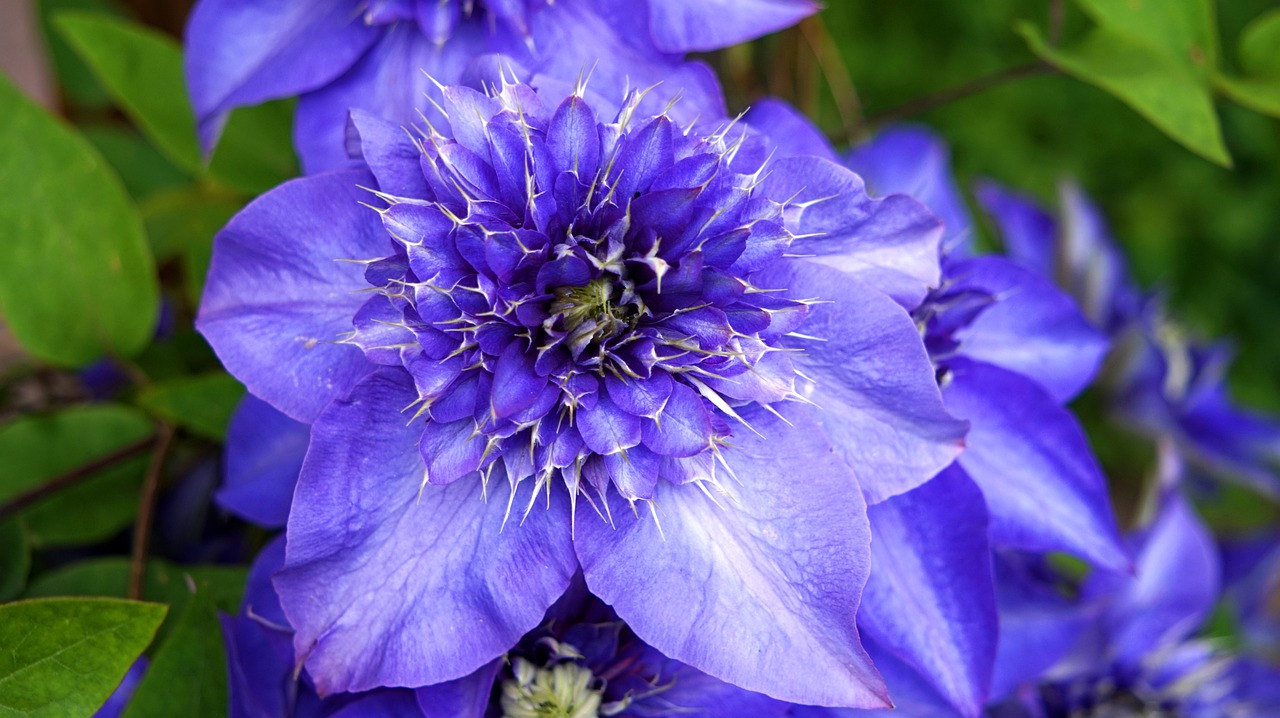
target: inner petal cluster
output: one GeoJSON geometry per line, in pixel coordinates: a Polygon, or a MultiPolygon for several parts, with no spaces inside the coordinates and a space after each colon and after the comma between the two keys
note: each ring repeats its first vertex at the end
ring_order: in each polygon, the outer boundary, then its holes
{"type": "Polygon", "coordinates": [[[356,315],[350,341],[377,363],[404,367],[413,377],[419,398],[405,413],[426,420],[420,446],[428,483],[444,484],[477,472],[486,480],[499,471],[514,485],[534,476],[537,489],[560,475],[575,499],[585,482],[602,499],[610,483],[629,501],[652,498],[657,481],[714,481],[741,406],[795,399],[795,370],[779,340],[803,322],[811,299],[788,297],[785,288],[758,286],[752,277],[781,258],[794,237],[784,224],[784,204],[757,192],[766,162],[746,130],[721,127],[706,135],[675,127],[667,116],[635,117],[641,93],[631,93],[613,122],[602,124],[578,93],[550,112],[526,85],[505,83],[488,95],[459,87],[445,88],[441,112],[450,118],[450,136],[428,127],[413,136],[418,155],[376,165],[382,223],[393,239],[391,255],[367,262],[366,276],[374,294],[356,315]]]}

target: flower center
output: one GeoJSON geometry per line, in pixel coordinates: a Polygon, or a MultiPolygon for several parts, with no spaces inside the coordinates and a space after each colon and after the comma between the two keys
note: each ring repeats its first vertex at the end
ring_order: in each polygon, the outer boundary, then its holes
{"type": "Polygon", "coordinates": [[[517,657],[512,664],[513,677],[503,682],[501,689],[501,704],[504,718],[598,718],[604,692],[595,686],[595,677],[588,668],[572,662],[562,663],[548,667],[538,667],[526,659],[517,657]]]}

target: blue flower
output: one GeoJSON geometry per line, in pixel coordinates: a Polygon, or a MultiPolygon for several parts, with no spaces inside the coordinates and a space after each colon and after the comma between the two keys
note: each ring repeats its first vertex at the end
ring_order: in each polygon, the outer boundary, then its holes
{"type": "Polygon", "coordinates": [[[448,126],[408,131],[353,112],[365,168],[296,179],[258,199],[220,232],[198,324],[226,366],[258,396],[311,428],[310,446],[289,514],[287,561],[275,580],[298,652],[322,693],[433,684],[466,676],[499,656],[539,622],[577,573],[648,645],[722,680],[784,700],[825,705],[882,706],[884,688],[860,645],[854,619],[872,553],[864,497],[909,493],[957,455],[965,426],[946,415],[922,341],[905,309],[887,295],[923,297],[937,277],[938,221],[909,197],[869,199],[856,175],[826,160],[791,156],[767,163],[765,141],[746,127],[676,127],[667,115],[644,116],[633,92],[613,121],[601,122],[579,92],[552,106],[528,86],[494,79],[490,95],[455,86],[442,91],[448,126]]]}
{"type": "Polygon", "coordinates": [[[817,10],[814,0],[721,0],[690,3],[683,0],[270,0],[202,0],[193,11],[186,33],[186,74],[204,148],[211,150],[231,109],[300,94],[295,139],[307,172],[339,167],[346,163],[344,129],[349,108],[359,108],[401,124],[417,121],[426,94],[436,95],[434,82],[455,84],[478,56],[502,52],[524,67],[537,86],[564,86],[588,70],[606,88],[663,84],[649,99],[645,109],[658,111],[673,97],[682,95],[689,116],[717,117],[724,113],[718,82],[705,64],[681,61],[682,52],[723,48],[790,25],[817,10]]]}
{"type": "Polygon", "coordinates": [[[1159,296],[1144,296],[1128,272],[1127,266],[1098,209],[1072,184],[1063,185],[1061,219],[1057,219],[1027,198],[989,183],[979,189],[978,196],[996,222],[1013,259],[1044,277],[1059,279],[1062,287],[1078,299],[1093,324],[1113,338],[1115,348],[1108,362],[1111,368],[1105,382],[1117,414],[1128,424],[1157,440],[1165,436],[1175,441],[1185,456],[1198,466],[1216,476],[1238,481],[1275,499],[1280,497],[1280,421],[1239,407],[1231,399],[1224,379],[1231,355],[1226,345],[1202,342],[1171,317],[1159,296]]]}
{"type": "Polygon", "coordinates": [[[751,716],[755,718],[783,718],[790,706],[760,694],[744,691],[663,656],[638,638],[608,607],[587,593],[579,576],[566,594],[551,607],[541,623],[503,655],[463,678],[414,690],[381,688],[362,693],[319,696],[306,673],[295,676],[289,627],[269,578],[284,562],[284,541],[279,538],[265,549],[252,567],[241,614],[221,619],[227,650],[231,718],[319,718],[323,716],[404,716],[408,718],[515,718],[619,716],[625,718],[657,718],[661,716],[751,716]]]}
{"type": "Polygon", "coordinates": [[[285,527],[294,490],[309,441],[309,427],[282,414],[260,399],[250,394],[243,399],[233,415],[227,431],[223,462],[224,480],[214,498],[219,506],[237,517],[266,528],[285,527]]]}

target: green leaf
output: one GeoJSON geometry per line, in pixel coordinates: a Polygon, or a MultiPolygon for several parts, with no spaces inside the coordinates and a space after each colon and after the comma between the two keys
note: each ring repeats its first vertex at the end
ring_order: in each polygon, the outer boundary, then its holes
{"type": "Polygon", "coordinates": [[[152,142],[180,166],[196,175],[203,172],[201,153],[196,139],[195,122],[186,94],[183,74],[181,49],[177,42],[158,32],[136,24],[102,15],[79,12],[65,12],[55,16],[53,23],[76,52],[89,66],[125,112],[152,142]]]}
{"type": "Polygon", "coordinates": [[[252,107],[240,108],[231,113],[210,162],[209,172],[213,178],[250,195],[259,194],[299,174],[297,157],[293,150],[292,129],[295,100],[278,100],[252,107]]]}
{"type": "Polygon", "coordinates": [[[1220,76],[1215,79],[1215,86],[1232,100],[1243,106],[1260,113],[1280,118],[1280,79],[1264,79],[1252,78],[1240,79],[1224,76],[1220,76]]]}
{"type": "Polygon", "coordinates": [[[47,43],[50,57],[57,76],[59,86],[64,92],[70,105],[79,109],[106,109],[110,104],[110,96],[94,76],[92,72],[52,27],[52,18],[63,11],[78,10],[118,16],[124,16],[117,2],[110,0],[38,0],[39,16],[42,34],[47,43]]]}
{"type": "Polygon", "coordinates": [[[67,366],[82,366],[107,353],[133,355],[149,342],[158,312],[158,289],[154,266],[145,242],[141,220],[116,177],[96,150],[84,139],[30,101],[5,78],[0,78],[0,189],[0,232],[6,243],[4,262],[0,262],[0,308],[11,330],[26,349],[44,360],[67,366]]]}
{"type": "Polygon", "coordinates": [[[0,601],[8,601],[21,594],[26,584],[31,562],[31,550],[30,543],[19,520],[8,520],[0,524],[0,601]]]}
{"type": "MultiPolygon", "coordinates": [[[[0,429],[0,456],[4,457],[4,470],[0,472],[0,501],[6,500],[93,460],[145,438],[152,433],[152,426],[145,416],[130,407],[107,404],[99,404],[68,409],[53,415],[18,419],[0,429]]],[[[137,493],[146,459],[144,455],[121,463],[60,491],[19,514],[25,520],[31,540],[38,545],[60,545],[89,542],[109,537],[131,523],[137,504],[137,493]]]]}
{"type": "Polygon", "coordinates": [[[1217,66],[1219,58],[1215,12],[1213,0],[1077,0],[1078,4],[1101,26],[1158,49],[1175,61],[1185,63],[1206,73],[1217,66]]]}
{"type": "Polygon", "coordinates": [[[134,661],[147,647],[168,610],[162,605],[104,598],[29,600],[0,606],[0,659],[0,717],[27,718],[64,718],[91,715],[106,701],[134,661]]]}
{"type": "Polygon", "coordinates": [[[171,633],[154,654],[147,672],[137,688],[124,713],[124,718],[167,718],[171,716],[223,718],[228,712],[226,657],[217,608],[207,593],[197,593],[189,599],[174,623],[171,633]]]}
{"type": "MultiPolygon", "coordinates": [[[[144,599],[172,605],[174,612],[157,634],[156,643],[161,646],[192,596],[199,596],[218,609],[230,613],[238,611],[247,577],[246,568],[213,565],[177,566],[158,559],[150,559],[147,564],[142,595],[144,599]]],[[[99,595],[124,597],[127,592],[130,560],[121,556],[85,560],[42,574],[33,580],[27,590],[26,597],[77,596],[99,595]]]]}
{"type": "Polygon", "coordinates": [[[143,391],[138,398],[138,403],[158,416],[208,438],[220,441],[225,438],[226,428],[235,409],[244,394],[244,387],[227,373],[214,373],[192,377],[183,377],[156,384],[143,391]]]}
{"type": "Polygon", "coordinates": [[[119,176],[129,195],[137,201],[142,201],[161,191],[181,186],[189,182],[188,176],[151,145],[133,128],[122,125],[93,124],[78,126],[84,136],[102,155],[119,176]]]}
{"type": "Polygon", "coordinates": [[[1122,35],[1103,28],[1096,28],[1078,45],[1072,49],[1050,47],[1032,24],[1022,22],[1018,29],[1038,56],[1065,72],[1106,91],[1124,102],[1172,138],[1203,157],[1223,166],[1231,167],[1231,160],[1225,147],[1208,84],[1184,66],[1171,61],[1161,53],[1122,35]]]}
{"type": "Polygon", "coordinates": [[[1280,9],[1274,9],[1254,19],[1242,32],[1238,52],[1241,66],[1246,74],[1280,80],[1280,9]]]}

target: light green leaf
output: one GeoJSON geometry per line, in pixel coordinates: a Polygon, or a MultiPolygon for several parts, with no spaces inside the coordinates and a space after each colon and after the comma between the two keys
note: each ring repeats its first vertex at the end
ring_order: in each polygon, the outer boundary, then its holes
{"type": "Polygon", "coordinates": [[[162,605],[106,598],[59,598],[17,602],[0,606],[0,660],[0,718],[73,718],[91,715],[106,701],[134,661],[147,647],[168,610],[162,605]]]}
{"type": "Polygon", "coordinates": [[[1280,80],[1280,7],[1265,13],[1254,19],[1242,32],[1238,53],[1242,69],[1249,75],[1280,80]]]}
{"type": "Polygon", "coordinates": [[[1206,74],[1218,65],[1219,54],[1215,13],[1213,0],[1077,0],[1078,4],[1101,26],[1157,49],[1176,61],[1206,74]]]}
{"type": "Polygon", "coordinates": [[[158,289],[154,265],[145,243],[141,220],[116,177],[96,150],[84,139],[30,101],[5,78],[0,78],[0,194],[0,234],[6,243],[5,261],[0,262],[0,308],[11,330],[26,349],[44,360],[67,366],[82,366],[109,352],[124,355],[134,354],[149,342],[158,312],[158,289]]]}
{"type": "Polygon", "coordinates": [[[154,654],[147,672],[137,688],[124,713],[124,718],[167,718],[174,715],[195,718],[223,718],[228,712],[226,657],[217,608],[207,593],[197,593],[188,600],[173,625],[171,632],[154,654]]]}
{"type": "MultiPolygon", "coordinates": [[[[6,500],[93,460],[145,438],[152,433],[152,426],[145,416],[130,407],[107,404],[74,407],[52,415],[20,419],[0,428],[0,456],[4,457],[4,470],[0,472],[0,501],[6,500]]],[[[21,513],[31,539],[38,545],[60,545],[90,542],[108,537],[130,524],[137,505],[137,490],[147,458],[142,455],[100,472],[56,493],[21,513]]]]}
{"type": "Polygon", "coordinates": [[[236,109],[231,113],[210,162],[209,172],[213,178],[247,194],[254,195],[262,193],[299,173],[297,157],[293,150],[292,129],[295,100],[278,100],[256,106],[236,109]]]}
{"type": "Polygon", "coordinates": [[[1123,35],[1101,28],[1095,29],[1078,45],[1071,49],[1050,47],[1034,26],[1023,22],[1018,28],[1036,54],[1061,70],[1108,92],[1127,104],[1172,138],[1198,154],[1218,164],[1230,167],[1231,161],[1224,143],[1208,84],[1185,67],[1171,61],[1164,55],[1123,35]]]}
{"type": "Polygon", "coordinates": [[[225,438],[226,429],[232,414],[244,394],[244,387],[227,373],[215,373],[199,376],[183,377],[154,385],[143,391],[138,398],[139,404],[159,416],[208,438],[220,441],[225,438]]]}
{"type": "Polygon", "coordinates": [[[1280,118],[1280,79],[1247,78],[1241,79],[1224,76],[1220,76],[1215,79],[1215,86],[1228,97],[1237,103],[1254,111],[1280,118]]]}
{"type": "Polygon", "coordinates": [[[31,550],[30,543],[20,521],[15,519],[0,523],[0,601],[8,601],[21,594],[26,584],[31,562],[31,550]]]}
{"type": "Polygon", "coordinates": [[[201,153],[196,139],[194,118],[186,95],[180,45],[167,36],[140,25],[98,14],[67,11],[54,17],[54,25],[110,92],[118,104],[152,142],[181,167],[196,175],[203,172],[201,153]]]}

